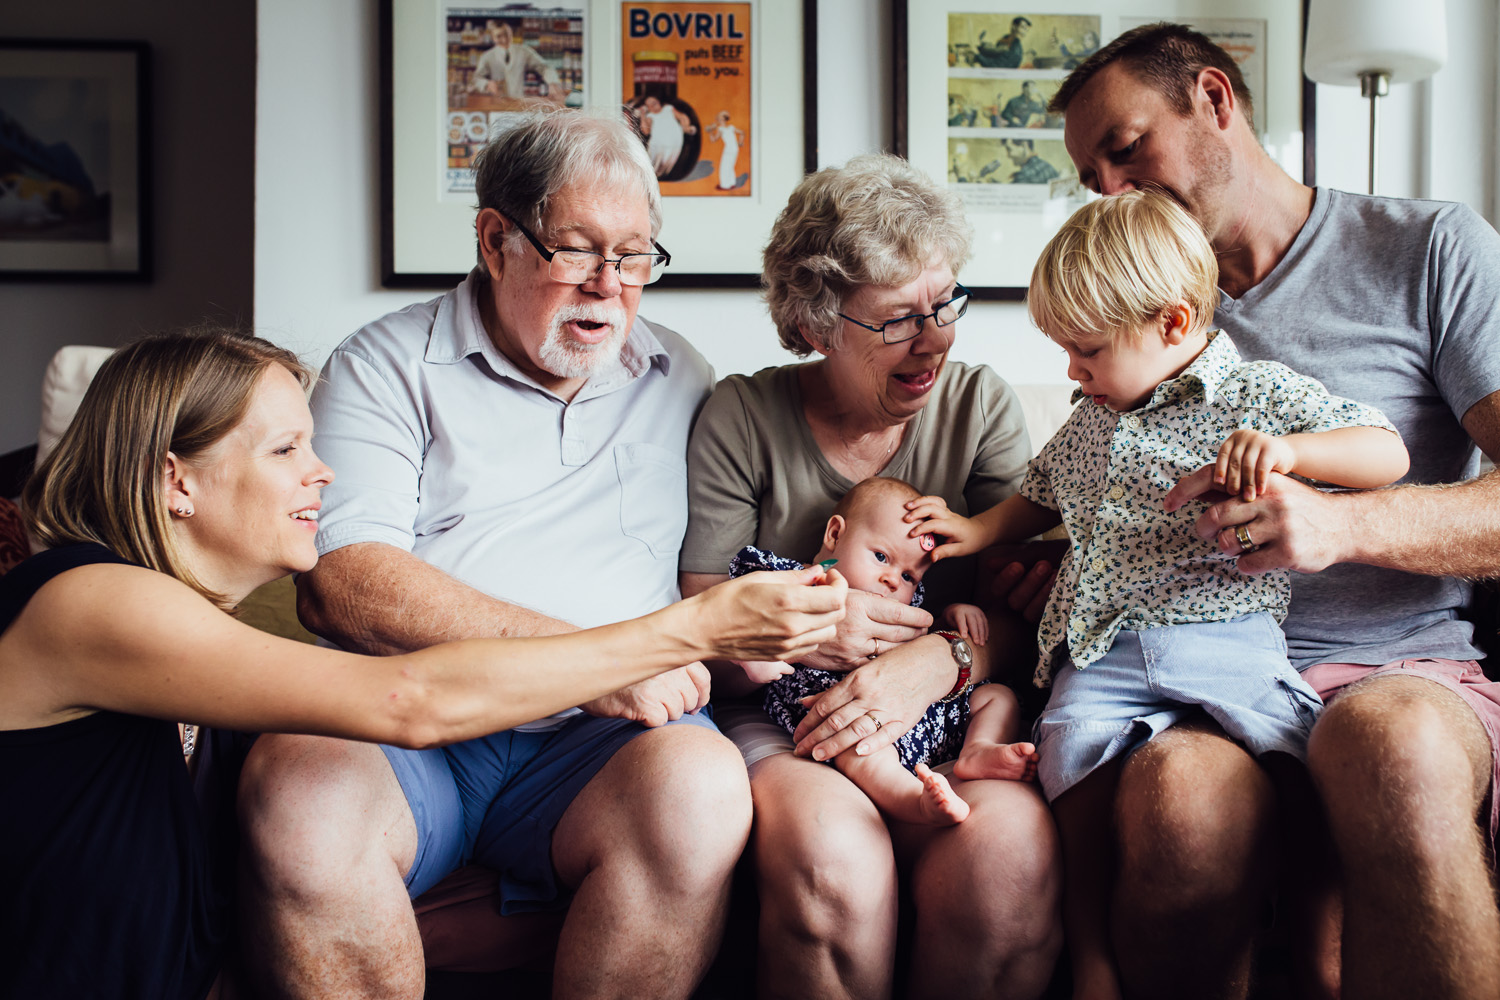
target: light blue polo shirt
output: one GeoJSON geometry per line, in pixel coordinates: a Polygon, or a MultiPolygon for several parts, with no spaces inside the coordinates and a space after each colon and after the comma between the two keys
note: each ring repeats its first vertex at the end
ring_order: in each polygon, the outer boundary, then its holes
{"type": "MultiPolygon", "coordinates": [[[[585,627],[637,617],[678,600],[678,555],[687,522],[686,447],[689,431],[714,382],[712,369],[701,355],[676,333],[637,317],[623,347],[620,366],[589,380],[569,403],[540,386],[500,353],[483,328],[476,297],[486,281],[476,270],[450,293],[385,316],[354,333],[334,350],[312,397],[316,450],[337,474],[324,493],[317,542],[320,555],[357,542],[381,542],[408,551],[488,595],[585,627]]],[[[554,726],[562,716],[518,728],[554,726]]]]}

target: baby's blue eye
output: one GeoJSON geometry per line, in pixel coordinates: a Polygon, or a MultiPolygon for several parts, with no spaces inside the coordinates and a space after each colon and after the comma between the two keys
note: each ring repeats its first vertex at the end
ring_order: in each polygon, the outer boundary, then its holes
{"type": "Polygon", "coordinates": [[[902,579],[906,582],[915,584],[916,581],[914,577],[911,573],[907,572],[902,574],[902,579]]]}
{"type": "Polygon", "coordinates": [[[888,557],[884,552],[876,550],[878,551],[874,551],[874,555],[877,560],[882,563],[888,562],[888,557]]]}

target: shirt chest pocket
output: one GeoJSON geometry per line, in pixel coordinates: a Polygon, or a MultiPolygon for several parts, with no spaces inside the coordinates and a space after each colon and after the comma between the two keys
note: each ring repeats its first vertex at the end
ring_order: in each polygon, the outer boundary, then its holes
{"type": "Polygon", "coordinates": [[[687,484],[684,455],[649,443],[615,445],[614,455],[620,491],[620,526],[623,533],[644,543],[654,557],[677,559],[687,525],[687,484]]]}

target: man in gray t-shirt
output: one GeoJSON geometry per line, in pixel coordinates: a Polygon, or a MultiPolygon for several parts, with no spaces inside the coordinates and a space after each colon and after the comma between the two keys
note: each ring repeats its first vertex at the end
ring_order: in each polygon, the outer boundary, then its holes
{"type": "MultiPolygon", "coordinates": [[[[1500,928],[1486,850],[1495,830],[1495,735],[1500,732],[1500,686],[1484,680],[1465,611],[1471,590],[1460,580],[1500,574],[1500,476],[1478,474],[1478,449],[1500,456],[1500,237],[1471,211],[1457,205],[1370,198],[1303,186],[1283,173],[1256,142],[1250,96],[1232,60],[1201,35],[1173,24],[1129,31],[1081,65],[1062,85],[1050,110],[1067,113],[1064,141],[1085,185],[1107,195],[1149,184],[1165,189],[1197,216],[1219,254],[1221,299],[1215,318],[1250,358],[1271,358],[1325,382],[1331,391],[1377,406],[1397,425],[1414,460],[1410,475],[1394,488],[1369,493],[1325,494],[1279,476],[1257,501],[1224,500],[1207,507],[1198,528],[1251,573],[1284,566],[1298,571],[1286,630],[1291,659],[1331,705],[1313,730],[1309,762],[1338,858],[1319,852],[1323,837],[1308,833],[1287,853],[1295,891],[1282,909],[1297,937],[1297,970],[1312,986],[1353,996],[1495,996],[1500,993],[1500,928]]],[[[1277,799],[1266,773],[1206,719],[1169,732],[1126,762],[1115,800],[1102,805],[1120,840],[1110,928],[1124,991],[1149,996],[1245,996],[1259,902],[1269,883],[1277,799]]],[[[1211,473],[1201,471],[1178,484],[1172,500],[1195,498],[1212,489],[1211,473]]]]}

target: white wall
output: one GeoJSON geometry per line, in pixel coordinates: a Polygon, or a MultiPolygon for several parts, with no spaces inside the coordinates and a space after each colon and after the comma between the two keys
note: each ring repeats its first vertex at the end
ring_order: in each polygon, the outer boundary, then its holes
{"type": "Polygon", "coordinates": [[[47,361],[59,347],[73,343],[114,345],[143,332],[163,330],[203,321],[249,323],[252,305],[252,213],[254,145],[255,0],[223,0],[213,3],[121,3],[110,0],[50,0],[44,3],[5,2],[2,29],[6,36],[75,39],[143,40],[151,44],[153,153],[152,186],[155,279],[148,283],[0,281],[0,454],[36,442],[40,406],[40,383],[47,361]]]}
{"type": "MultiPolygon", "coordinates": [[[[261,332],[320,361],[332,346],[361,324],[426,295],[378,288],[378,228],[375,5],[364,0],[259,0],[259,47],[255,315],[261,332]]],[[[1496,0],[1449,0],[1450,63],[1430,84],[1397,86],[1383,107],[1381,194],[1461,199],[1490,217],[1494,201],[1496,0]]],[[[860,152],[890,146],[892,77],[890,0],[820,0],[819,82],[820,163],[832,165],[860,152]]],[[[641,312],[688,335],[724,375],[788,361],[754,291],[656,290],[646,291],[641,312]]],[[[953,354],[960,359],[989,363],[1014,383],[1063,381],[1058,354],[1029,324],[1021,305],[980,302],[966,318],[953,354]]],[[[1366,111],[1356,91],[1319,86],[1316,146],[1319,180],[1326,185],[1365,190],[1366,111]]]]}

